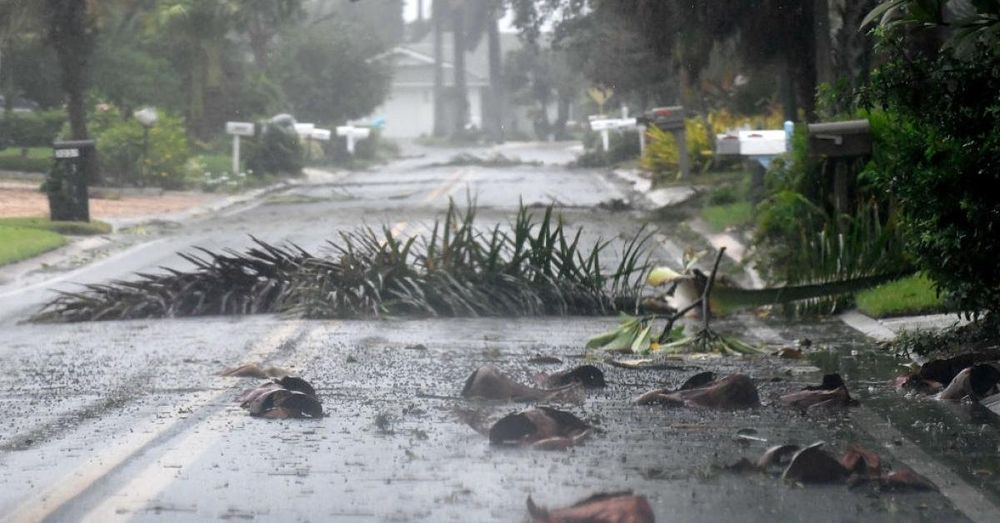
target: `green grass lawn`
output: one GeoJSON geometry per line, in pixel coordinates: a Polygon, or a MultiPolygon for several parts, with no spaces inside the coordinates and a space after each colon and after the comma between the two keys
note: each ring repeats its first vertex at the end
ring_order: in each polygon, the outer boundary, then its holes
{"type": "Polygon", "coordinates": [[[713,205],[707,206],[702,209],[702,217],[713,229],[720,232],[725,230],[730,227],[737,227],[749,224],[752,218],[753,206],[748,202],[737,202],[721,205],[713,205]]]}
{"type": "Polygon", "coordinates": [[[47,147],[31,148],[27,150],[28,154],[24,157],[21,156],[22,149],[17,147],[0,150],[0,170],[4,170],[28,172],[46,172],[52,164],[52,149],[47,147]]]}
{"type": "Polygon", "coordinates": [[[104,222],[96,221],[89,222],[51,221],[47,218],[41,217],[15,217],[13,218],[0,218],[0,227],[8,227],[38,229],[65,235],[94,235],[107,234],[112,231],[112,227],[108,224],[104,222]]]}
{"type": "Polygon", "coordinates": [[[658,181],[658,186],[685,186],[694,185],[708,187],[716,187],[724,185],[739,184],[749,177],[748,173],[744,171],[735,170],[733,171],[720,171],[692,172],[688,178],[667,177],[658,181]]]}
{"type": "Polygon", "coordinates": [[[879,286],[859,293],[856,298],[857,306],[860,311],[873,318],[881,318],[917,314],[928,314],[946,312],[948,309],[944,300],[936,295],[931,280],[922,274],[918,274],[888,283],[879,286]]]}
{"type": "Polygon", "coordinates": [[[65,244],[66,240],[58,233],[42,229],[34,228],[4,226],[0,225],[0,266],[30,258],[59,247],[65,244]]]}

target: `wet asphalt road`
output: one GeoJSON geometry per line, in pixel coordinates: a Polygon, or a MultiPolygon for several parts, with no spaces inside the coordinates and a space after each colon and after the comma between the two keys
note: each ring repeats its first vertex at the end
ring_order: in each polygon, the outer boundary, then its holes
{"type": "MultiPolygon", "coordinates": [[[[478,365],[494,364],[520,381],[582,361],[584,340],[614,325],[614,318],[342,321],[302,321],[270,316],[41,325],[22,323],[56,289],[72,288],[72,282],[97,282],[163,266],[187,266],[174,252],[200,246],[213,249],[246,247],[250,233],[268,242],[290,241],[316,251],[338,231],[369,223],[409,234],[422,232],[453,198],[477,197],[483,226],[507,222],[518,203],[558,203],[568,224],[585,228],[585,242],[632,235],[638,226],[637,215],[596,210],[599,201],[627,195],[626,188],[596,172],[568,170],[553,166],[494,169],[474,167],[423,168],[443,152],[407,161],[377,171],[346,174],[328,184],[294,188],[205,221],[133,231],[128,248],[67,272],[41,272],[0,287],[0,407],[8,419],[0,436],[0,521],[524,521],[527,495],[547,506],[562,506],[599,491],[631,489],[648,497],[660,521],[987,521],[1000,519],[994,505],[965,480],[883,420],[880,410],[864,408],[810,418],[777,406],[775,397],[820,379],[821,368],[863,376],[867,361],[850,354],[871,344],[839,322],[794,324],[743,317],[728,320],[720,326],[757,342],[780,345],[801,337],[813,338],[817,357],[806,363],[771,358],[679,361],[674,369],[636,371],[604,366],[612,386],[562,407],[597,425],[598,432],[582,446],[561,453],[491,448],[483,437],[457,420],[455,408],[476,408],[497,417],[519,407],[457,399],[464,378],[478,365]],[[936,482],[943,493],[881,493],[868,488],[792,486],[765,475],[734,475],[720,469],[744,456],[754,459],[768,444],[822,440],[837,452],[856,442],[877,450],[888,463],[907,463],[936,482]],[[255,380],[216,377],[219,370],[251,361],[295,370],[316,385],[328,416],[318,420],[264,420],[251,418],[231,400],[255,380]],[[753,412],[737,414],[631,406],[630,399],[651,388],[675,384],[699,370],[746,373],[755,379],[766,406],[753,412]],[[749,427],[769,443],[737,444],[732,436],[749,427]],[[534,355],[558,356],[563,365],[529,364],[534,355]]],[[[505,150],[507,154],[554,163],[568,157],[564,145],[505,150]]],[[[861,401],[884,394],[885,383],[851,384],[861,401]]],[[[671,261],[679,246],[668,241],[656,255],[671,261]]]]}

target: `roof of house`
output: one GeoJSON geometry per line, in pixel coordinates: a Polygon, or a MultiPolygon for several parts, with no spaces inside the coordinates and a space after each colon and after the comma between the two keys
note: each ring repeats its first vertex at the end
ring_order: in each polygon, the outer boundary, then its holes
{"type": "MultiPolygon", "coordinates": [[[[432,32],[428,32],[423,38],[414,42],[402,44],[376,57],[375,60],[392,59],[394,64],[394,85],[419,86],[428,86],[433,84],[434,45],[432,32]]],[[[489,84],[489,67],[488,46],[484,37],[472,51],[466,53],[466,64],[467,84],[471,86],[484,86],[489,84]]],[[[445,69],[445,85],[451,85],[453,81],[453,39],[450,32],[445,32],[442,39],[443,68],[445,69]]],[[[510,33],[500,33],[501,55],[518,48],[522,45],[516,34],[510,33]]]]}

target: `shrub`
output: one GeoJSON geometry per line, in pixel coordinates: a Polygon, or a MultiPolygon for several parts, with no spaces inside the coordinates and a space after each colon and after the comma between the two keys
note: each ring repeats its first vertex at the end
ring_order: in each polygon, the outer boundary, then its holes
{"type": "Polygon", "coordinates": [[[866,174],[875,185],[898,202],[907,246],[919,266],[971,317],[983,312],[1000,310],[1000,272],[996,269],[1000,251],[1000,130],[996,120],[1000,110],[1000,55],[986,44],[960,60],[949,48],[932,55],[915,56],[898,41],[888,39],[882,44],[890,59],[873,74],[871,86],[863,95],[868,104],[886,110],[886,145],[875,152],[876,163],[866,174]]]}
{"type": "Polygon", "coordinates": [[[0,150],[4,147],[49,147],[55,139],[66,120],[64,112],[59,110],[41,112],[4,114],[0,119],[0,150]]]}
{"type": "Polygon", "coordinates": [[[261,125],[261,130],[256,141],[249,147],[247,164],[250,170],[257,175],[296,175],[300,173],[304,165],[304,152],[298,135],[294,129],[294,119],[286,115],[280,115],[261,125]]]}
{"type": "Polygon", "coordinates": [[[173,189],[183,187],[186,176],[186,164],[190,156],[190,150],[182,120],[176,116],[161,111],[157,123],[149,130],[148,145],[144,159],[144,128],[132,117],[124,118],[116,108],[99,111],[91,120],[91,130],[96,139],[103,179],[122,185],[151,186],[173,189]]]}
{"type": "MultiPolygon", "coordinates": [[[[669,175],[678,172],[679,166],[679,153],[673,133],[664,131],[655,126],[650,126],[647,130],[647,147],[642,159],[642,168],[659,176],[669,175]]],[[[685,137],[691,169],[695,172],[707,170],[711,163],[714,153],[706,126],[701,118],[690,118],[685,120],[685,137]]]]}
{"type": "Polygon", "coordinates": [[[25,172],[42,173],[47,172],[52,165],[53,161],[51,158],[40,158],[27,156],[13,155],[4,155],[0,157],[0,170],[20,172],[25,172]]]}

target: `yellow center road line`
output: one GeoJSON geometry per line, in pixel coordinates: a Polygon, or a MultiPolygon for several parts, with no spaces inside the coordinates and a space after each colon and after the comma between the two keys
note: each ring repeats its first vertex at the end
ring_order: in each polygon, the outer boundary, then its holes
{"type": "Polygon", "coordinates": [[[466,169],[459,169],[443,184],[433,191],[420,202],[423,204],[429,204],[444,195],[450,195],[466,177],[471,172],[466,169]]]}
{"type": "MultiPolygon", "coordinates": [[[[184,470],[196,463],[228,432],[232,430],[234,416],[248,416],[242,409],[231,409],[206,420],[189,430],[189,434],[170,444],[168,450],[89,512],[80,520],[85,523],[98,523],[129,520],[137,513],[143,511],[177,479],[179,470],[184,470]]],[[[298,350],[291,360],[282,363],[287,367],[304,369],[324,345],[319,342],[319,334],[327,332],[331,323],[324,323],[324,329],[312,329],[300,345],[304,350],[298,350]]]]}
{"type": "MultiPolygon", "coordinates": [[[[38,522],[44,520],[83,493],[95,483],[125,463],[158,438],[172,430],[187,417],[183,417],[164,424],[162,419],[154,418],[131,428],[128,434],[122,440],[112,443],[113,447],[91,459],[56,481],[54,486],[27,500],[14,510],[0,519],[5,522],[38,522]]],[[[298,337],[306,328],[303,321],[290,321],[281,325],[256,344],[246,356],[248,361],[265,360],[276,353],[285,343],[298,337]]],[[[228,399],[233,392],[228,389],[223,391],[210,390],[193,393],[184,403],[175,406],[175,412],[191,412],[228,399]]]]}
{"type": "MultiPolygon", "coordinates": [[[[470,172],[461,168],[454,173],[442,184],[421,199],[421,204],[429,204],[445,195],[451,195],[461,184],[470,172]]],[[[394,223],[391,227],[390,231],[393,237],[397,238],[403,234],[409,227],[411,223],[404,221],[394,223]]]]}

